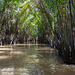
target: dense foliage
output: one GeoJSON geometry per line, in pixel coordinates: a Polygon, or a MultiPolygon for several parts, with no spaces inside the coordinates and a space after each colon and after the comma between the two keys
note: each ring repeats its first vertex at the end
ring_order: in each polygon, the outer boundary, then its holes
{"type": "Polygon", "coordinates": [[[65,62],[70,63],[75,63],[74,59],[75,59],[74,42],[74,32],[73,30],[75,26],[75,1],[73,0],[0,0],[0,34],[4,37],[6,37],[6,35],[10,36],[10,39],[14,34],[17,38],[17,36],[22,36],[20,37],[24,36],[28,38],[29,36],[35,38],[38,36],[38,40],[47,41],[45,42],[50,44],[50,46],[51,46],[58,49],[59,55],[60,56],[64,59],[65,62]]]}

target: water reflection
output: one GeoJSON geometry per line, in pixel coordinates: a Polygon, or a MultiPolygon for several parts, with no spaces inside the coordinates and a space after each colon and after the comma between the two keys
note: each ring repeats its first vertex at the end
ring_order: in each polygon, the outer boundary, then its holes
{"type": "Polygon", "coordinates": [[[68,65],[64,64],[62,60],[56,55],[58,54],[55,54],[54,49],[41,44],[37,45],[39,44],[34,45],[36,44],[29,44],[31,45],[25,44],[18,44],[16,45],[12,45],[12,47],[10,46],[5,46],[7,47],[3,46],[3,48],[1,45],[0,50],[0,75],[67,75],[65,74],[71,75],[75,75],[75,66],[73,65],[68,65]]]}

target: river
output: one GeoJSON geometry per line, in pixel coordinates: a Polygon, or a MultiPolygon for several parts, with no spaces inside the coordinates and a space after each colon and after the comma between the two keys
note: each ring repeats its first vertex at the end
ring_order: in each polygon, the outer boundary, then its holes
{"type": "Polygon", "coordinates": [[[47,46],[43,44],[17,44],[10,46],[11,45],[1,46],[0,47],[0,75],[75,75],[75,67],[74,65],[70,65],[64,64],[62,60],[60,60],[62,59],[57,56],[59,55],[55,53],[54,49],[47,46]]]}

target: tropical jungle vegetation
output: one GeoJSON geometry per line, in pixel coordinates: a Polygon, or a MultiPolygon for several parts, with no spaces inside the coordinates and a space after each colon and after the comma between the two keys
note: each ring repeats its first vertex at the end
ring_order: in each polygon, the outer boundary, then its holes
{"type": "Polygon", "coordinates": [[[75,0],[0,0],[0,43],[1,45],[17,43],[23,43],[31,41],[32,43],[36,43],[34,42],[38,41],[38,43],[45,43],[50,45],[50,47],[52,47],[58,50],[58,53],[61,58],[68,64],[75,64],[75,33],[75,0]]]}

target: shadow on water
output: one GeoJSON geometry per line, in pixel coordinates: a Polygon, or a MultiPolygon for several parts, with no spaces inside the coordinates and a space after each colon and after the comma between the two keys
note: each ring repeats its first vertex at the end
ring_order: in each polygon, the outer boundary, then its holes
{"type": "Polygon", "coordinates": [[[17,45],[7,46],[1,46],[0,49],[0,75],[67,75],[65,74],[71,75],[75,75],[75,66],[73,65],[67,65],[63,63],[63,62],[54,51],[54,49],[46,46],[47,45],[37,44],[15,44],[17,45]]]}

